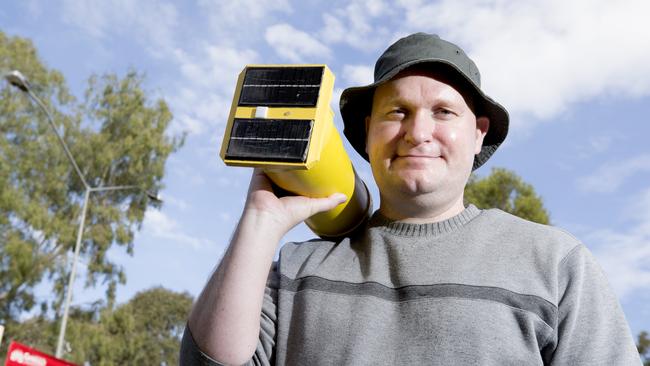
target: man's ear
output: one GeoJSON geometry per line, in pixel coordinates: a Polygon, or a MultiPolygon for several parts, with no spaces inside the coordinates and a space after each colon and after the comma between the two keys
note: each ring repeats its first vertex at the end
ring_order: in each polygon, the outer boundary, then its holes
{"type": "Polygon", "coordinates": [[[365,145],[365,151],[367,155],[368,153],[367,149],[368,143],[367,145],[369,127],[370,125],[370,116],[366,116],[365,119],[365,134],[366,138],[365,145]]]}
{"type": "Polygon", "coordinates": [[[475,150],[475,154],[480,154],[483,143],[484,138],[489,128],[489,118],[483,116],[477,118],[476,123],[475,150]]]}

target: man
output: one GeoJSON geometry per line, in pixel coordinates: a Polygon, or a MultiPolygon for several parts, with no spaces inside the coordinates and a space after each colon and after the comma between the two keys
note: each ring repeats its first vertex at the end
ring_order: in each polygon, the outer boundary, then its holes
{"type": "Polygon", "coordinates": [[[508,129],[507,110],[481,92],[479,70],[460,48],[433,35],[418,33],[398,40],[377,60],[373,85],[345,90],[340,99],[346,137],[360,154],[369,161],[381,196],[380,208],[362,229],[335,242],[321,240],[283,245],[277,264],[272,259],[280,238],[294,226],[315,213],[333,208],[345,200],[340,194],[322,199],[276,196],[268,179],[259,171],[254,171],[244,211],[225,256],[193,307],[182,344],[181,364],[311,364],[524,365],[637,365],[641,363],[622,311],[593,258],[584,246],[564,231],[528,222],[498,210],[483,210],[463,205],[463,191],[471,171],[483,164],[504,140],[508,129]]]}

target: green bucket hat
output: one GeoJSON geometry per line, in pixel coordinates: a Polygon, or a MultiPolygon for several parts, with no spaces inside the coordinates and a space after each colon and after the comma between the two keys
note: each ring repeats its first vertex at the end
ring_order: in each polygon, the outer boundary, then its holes
{"type": "Polygon", "coordinates": [[[474,100],[477,117],[484,116],[489,118],[490,124],[480,153],[474,157],[473,171],[486,162],[504,140],[508,131],[509,119],[507,110],[480,90],[480,73],[475,63],[457,46],[440,38],[436,35],[421,33],[416,33],[400,39],[393,44],[380,56],[375,65],[374,78],[375,82],[367,86],[346,88],[343,92],[340,99],[340,109],[344,124],[344,133],[348,140],[355,149],[364,159],[369,160],[368,156],[365,150],[366,142],[365,118],[370,115],[374,91],[377,86],[388,81],[404,70],[415,65],[435,67],[439,69],[447,70],[469,86],[468,90],[474,93],[474,100]]]}

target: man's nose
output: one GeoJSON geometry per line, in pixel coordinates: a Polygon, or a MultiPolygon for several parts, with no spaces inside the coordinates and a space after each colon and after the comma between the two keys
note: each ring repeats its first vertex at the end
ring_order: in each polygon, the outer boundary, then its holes
{"type": "Polygon", "coordinates": [[[432,140],[434,132],[436,128],[436,123],[430,111],[419,111],[416,113],[412,114],[408,121],[404,124],[405,132],[404,137],[406,141],[415,146],[432,140]]]}

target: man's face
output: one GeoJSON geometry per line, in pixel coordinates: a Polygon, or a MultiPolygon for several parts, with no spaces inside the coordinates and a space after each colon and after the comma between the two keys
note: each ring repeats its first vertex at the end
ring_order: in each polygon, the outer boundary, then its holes
{"type": "Polygon", "coordinates": [[[382,202],[387,199],[394,203],[409,197],[423,198],[425,205],[447,204],[461,195],[471,171],[475,154],[479,153],[489,122],[485,117],[477,119],[461,93],[445,82],[446,78],[418,71],[406,71],[378,87],[374,95],[371,115],[366,119],[367,137],[366,149],[375,179],[382,196],[382,202]]]}

